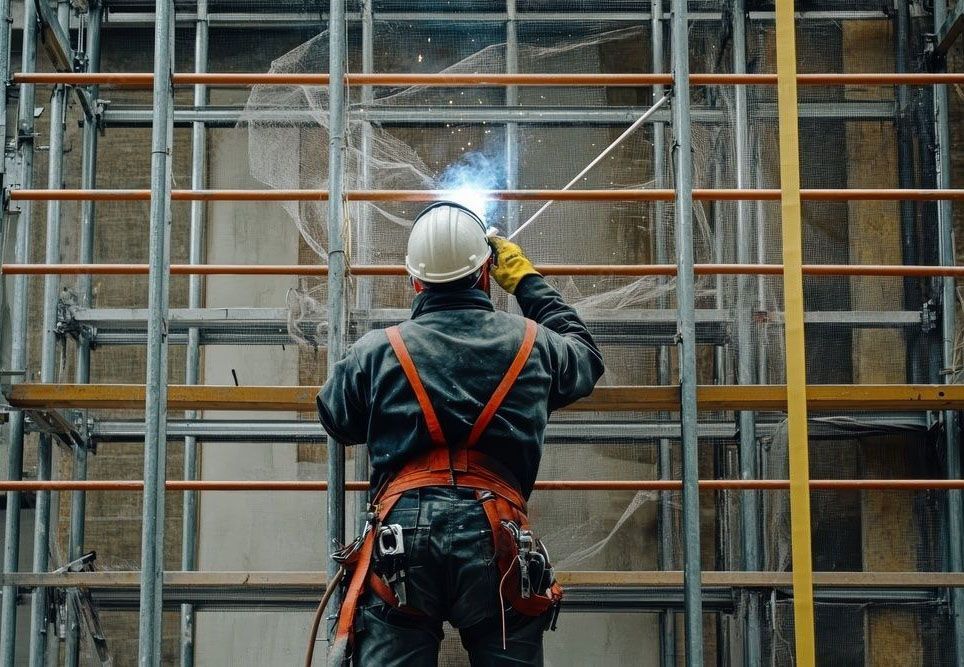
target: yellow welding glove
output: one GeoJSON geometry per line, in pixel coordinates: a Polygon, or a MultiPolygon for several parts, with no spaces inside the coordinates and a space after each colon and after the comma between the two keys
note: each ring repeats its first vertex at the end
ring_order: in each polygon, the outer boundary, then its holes
{"type": "Polygon", "coordinates": [[[504,238],[495,236],[489,239],[494,249],[495,260],[490,274],[507,293],[514,294],[519,282],[528,275],[541,275],[535,269],[532,263],[525,255],[520,246],[504,238]]]}

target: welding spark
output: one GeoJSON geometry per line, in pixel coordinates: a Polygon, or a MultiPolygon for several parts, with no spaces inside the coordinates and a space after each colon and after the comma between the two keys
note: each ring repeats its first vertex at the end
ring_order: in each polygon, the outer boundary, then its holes
{"type": "MultiPolygon", "coordinates": [[[[439,188],[450,191],[453,200],[477,214],[484,222],[495,213],[495,202],[488,198],[486,191],[498,189],[504,185],[505,177],[505,162],[502,156],[491,157],[475,150],[466,154],[445,170],[439,180],[439,188]]],[[[468,142],[468,146],[472,147],[472,142],[468,142]]]]}

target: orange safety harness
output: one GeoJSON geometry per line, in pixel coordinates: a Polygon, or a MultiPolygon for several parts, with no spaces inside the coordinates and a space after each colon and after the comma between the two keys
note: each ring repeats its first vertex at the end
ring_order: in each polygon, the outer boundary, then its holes
{"type": "Polygon", "coordinates": [[[337,621],[333,647],[345,652],[352,640],[359,601],[366,590],[370,589],[388,604],[418,616],[419,610],[401,606],[394,592],[372,569],[372,558],[380,522],[387,517],[402,494],[409,490],[432,486],[454,486],[475,489],[491,527],[497,564],[501,572],[500,596],[518,613],[529,616],[538,616],[559,605],[562,597],[562,588],[555,582],[545,591],[534,590],[525,598],[521,592],[517,542],[505,523],[510,522],[524,530],[529,528],[525,501],[519,489],[502,474],[496,472],[501,466],[474,448],[517,379],[532,351],[537,332],[537,323],[527,319],[523,341],[514,359],[463,443],[454,447],[448,445],[435,411],[397,326],[386,329],[388,339],[416,396],[425,420],[433,447],[404,465],[374,496],[368,528],[363,537],[345,550],[340,558],[351,575],[337,621]]]}

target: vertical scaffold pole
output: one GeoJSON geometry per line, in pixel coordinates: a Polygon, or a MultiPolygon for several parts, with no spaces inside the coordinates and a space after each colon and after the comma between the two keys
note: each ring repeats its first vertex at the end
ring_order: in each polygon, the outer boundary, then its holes
{"type": "MultiPolygon", "coordinates": [[[[898,188],[912,189],[917,187],[917,172],[914,158],[913,115],[909,86],[897,86],[897,106],[896,113],[898,188]]],[[[901,200],[900,207],[901,260],[904,265],[915,265],[920,263],[917,222],[917,203],[910,200],[901,200]]],[[[905,331],[906,358],[906,381],[912,384],[923,383],[926,373],[926,350],[923,344],[925,340],[918,330],[910,329],[905,331]]],[[[909,62],[910,0],[897,0],[895,39],[895,61],[897,73],[909,73],[909,62]]],[[[903,280],[903,301],[905,309],[919,309],[924,301],[920,281],[906,276],[903,280]]]]}
{"type": "MultiPolygon", "coordinates": [[[[185,571],[197,570],[198,491],[187,491],[183,493],[181,569],[185,571]]],[[[191,188],[202,191],[206,185],[205,171],[207,151],[205,122],[195,121],[192,127],[191,188]]],[[[207,0],[198,0],[195,24],[195,48],[194,59],[195,73],[205,73],[208,68],[209,25],[207,0]]],[[[204,260],[205,216],[205,202],[192,201],[190,216],[189,259],[190,264],[202,264],[204,260]]],[[[192,667],[194,663],[194,641],[195,613],[193,604],[181,604],[180,649],[181,667],[192,667]]],[[[186,357],[185,385],[199,384],[200,344],[200,332],[196,327],[188,330],[186,357]]],[[[198,464],[197,437],[189,436],[184,439],[184,479],[193,480],[198,478],[198,464]]],[[[202,308],[202,275],[191,275],[189,279],[189,309],[202,308]]],[[[199,84],[194,86],[194,106],[199,109],[207,106],[207,85],[199,84]]],[[[198,411],[188,411],[184,417],[190,420],[198,418],[198,411]]]]}
{"type": "Polygon", "coordinates": [[[676,162],[675,231],[677,266],[677,293],[679,368],[681,400],[682,483],[683,554],[686,664],[690,667],[703,665],[703,635],[698,467],[697,374],[695,316],[695,297],[692,192],[693,185],[689,85],[688,15],[687,0],[672,0],[672,58],[675,93],[673,105],[674,147],[676,162]]]}
{"type": "MultiPolygon", "coordinates": [[[[20,188],[33,188],[34,136],[35,85],[25,84],[20,86],[20,97],[18,110],[17,147],[21,162],[20,188]]],[[[18,275],[13,278],[10,366],[14,370],[24,370],[27,364],[28,283],[27,276],[18,275]]],[[[13,666],[16,657],[17,591],[15,586],[5,586],[3,590],[2,615],[0,622],[0,663],[13,666]]],[[[21,493],[7,493],[4,553],[4,573],[19,571],[21,505],[21,493]]],[[[20,410],[10,415],[8,451],[8,479],[21,480],[23,475],[24,416],[20,410]]],[[[21,72],[32,72],[36,70],[37,54],[37,8],[35,2],[25,2],[22,47],[21,72]]],[[[16,230],[14,262],[28,262],[30,257],[32,202],[20,202],[16,230]]]]}
{"type": "MultiPolygon", "coordinates": [[[[935,84],[933,91],[936,149],[936,184],[939,189],[951,188],[951,146],[947,86],[935,84]]],[[[948,527],[948,566],[951,571],[960,572],[964,569],[964,502],[961,491],[947,491],[948,527]]],[[[940,285],[942,308],[941,330],[943,363],[944,369],[952,369],[955,357],[956,321],[956,292],[954,278],[943,278],[940,285]]],[[[948,411],[943,414],[947,475],[949,479],[960,479],[962,474],[960,424],[958,412],[948,411]]],[[[956,265],[954,224],[952,205],[948,199],[937,202],[939,255],[941,266],[952,266],[956,265]]],[[[953,618],[957,666],[964,666],[964,589],[953,588],[949,591],[953,618]]],[[[938,0],[934,5],[934,33],[939,33],[946,19],[947,5],[943,0],[938,0]]],[[[945,370],[944,383],[955,382],[953,370],[945,370]]]]}
{"type": "MultiPolygon", "coordinates": [[[[12,18],[10,4],[10,0],[0,0],[0,91],[5,105],[9,90],[11,67],[10,59],[11,53],[11,34],[12,18]]],[[[0,119],[0,141],[4,142],[4,152],[6,153],[6,142],[7,119],[4,114],[0,119]]],[[[6,174],[6,165],[4,160],[0,165],[0,174],[6,174]]]]}
{"type": "MultiPolygon", "coordinates": [[[[57,312],[60,287],[60,275],[46,275],[44,281],[41,350],[41,383],[52,383],[56,381],[57,312]]],[[[51,93],[48,157],[48,189],[63,189],[66,86],[58,83],[51,93]]],[[[31,622],[29,652],[29,662],[32,667],[42,667],[46,662],[48,624],[47,589],[42,587],[33,590],[31,598],[31,622]]],[[[49,563],[51,505],[51,492],[37,492],[34,529],[33,572],[47,572],[49,563]]],[[[45,261],[48,265],[60,263],[61,201],[47,201],[45,261]]],[[[49,434],[39,434],[37,454],[37,480],[52,480],[53,464],[52,438],[49,434]]],[[[69,4],[64,0],[59,0],[57,8],[57,21],[66,28],[69,18],[69,4]]]]}
{"type": "MultiPolygon", "coordinates": [[[[346,35],[345,0],[331,0],[329,18],[329,149],[328,178],[329,182],[328,229],[329,248],[328,307],[329,322],[328,333],[327,366],[329,370],[344,355],[344,301],[346,262],[343,234],[344,214],[344,163],[346,108],[346,87],[344,81],[346,61],[346,35]]],[[[328,468],[327,518],[328,522],[328,549],[333,550],[345,541],[345,457],[344,446],[329,436],[327,440],[328,468]]],[[[338,564],[329,557],[327,568],[329,579],[337,573],[338,564]]],[[[332,599],[331,608],[336,610],[341,600],[332,599]]]]}
{"type": "Polygon", "coordinates": [[[166,474],[167,366],[168,357],[166,327],[168,308],[170,264],[171,192],[171,153],[173,141],[173,96],[174,0],[157,0],[155,4],[154,70],[149,261],[147,363],[145,418],[144,480],[139,627],[139,664],[143,667],[158,664],[160,659],[164,556],[164,510],[166,474]]]}
{"type": "MultiPolygon", "coordinates": [[[[753,299],[749,275],[737,276],[736,336],[737,340],[737,384],[754,384],[754,370],[752,328],[753,299]]],[[[734,89],[734,145],[737,188],[750,188],[748,153],[749,136],[748,88],[738,84],[734,89]]],[[[743,491],[741,501],[742,547],[743,569],[750,571],[760,570],[760,504],[758,491],[743,491]]],[[[743,646],[745,664],[762,664],[762,638],[760,610],[760,593],[749,590],[744,611],[743,646]]],[[[742,480],[758,479],[756,424],[754,412],[740,412],[738,416],[740,473],[742,480]]],[[[732,33],[733,73],[746,74],[746,17],[745,0],[734,0],[732,7],[732,33]]],[[[753,264],[751,253],[752,230],[750,226],[749,203],[741,200],[736,203],[736,245],[737,263],[753,264]]]]}
{"type": "MultiPolygon", "coordinates": [[[[358,221],[357,258],[359,263],[367,264],[372,262],[373,254],[372,204],[368,202],[358,202],[358,221]]],[[[370,73],[374,71],[374,25],[373,0],[361,0],[362,44],[362,73],[370,73]]],[[[368,119],[361,124],[360,150],[361,154],[360,175],[360,188],[365,189],[373,188],[372,178],[371,159],[373,150],[373,125],[368,119]]],[[[356,284],[356,307],[363,311],[369,311],[373,306],[372,278],[362,278],[356,284]]],[[[369,478],[369,466],[367,445],[356,445],[353,450],[355,479],[364,480],[369,478]]],[[[362,532],[366,523],[365,508],[368,494],[356,493],[353,497],[357,499],[354,510],[358,535],[362,532]]],[[[372,86],[363,86],[361,90],[362,105],[367,108],[374,102],[374,90],[372,86]]]]}
{"type": "Polygon", "coordinates": [[[796,663],[802,667],[812,667],[815,663],[814,621],[811,542],[806,373],[802,261],[802,234],[800,192],[798,119],[794,0],[776,0],[776,45],[777,56],[782,238],[784,267],[785,337],[791,524],[792,578],[793,584],[796,663]]]}
{"type": "MultiPolygon", "coordinates": [[[[505,126],[505,144],[506,188],[510,190],[517,189],[519,182],[519,127],[517,123],[508,122],[505,126]]],[[[511,74],[518,73],[518,35],[517,4],[516,0],[506,0],[506,42],[505,46],[506,64],[506,73],[511,74]]],[[[515,202],[506,202],[506,230],[508,235],[514,232],[519,223],[519,204],[515,202]]],[[[506,86],[505,91],[505,106],[511,109],[519,105],[519,90],[517,86],[506,86]]],[[[510,299],[510,307],[516,304],[510,299]]]]}
{"type": "MultiPolygon", "coordinates": [[[[674,570],[673,545],[673,492],[660,492],[659,537],[659,564],[661,570],[674,570]]],[[[664,73],[664,21],[662,0],[651,0],[651,28],[652,72],[664,73]]],[[[676,655],[675,610],[666,610],[660,613],[660,658],[662,667],[676,667],[676,655]]],[[[665,188],[665,122],[653,121],[653,188],[665,188]]],[[[654,259],[658,264],[668,263],[666,225],[664,220],[665,206],[660,200],[652,203],[654,259]]],[[[669,438],[660,438],[658,445],[658,469],[660,480],[672,479],[672,444],[669,438]]],[[[661,345],[658,351],[657,381],[661,385],[670,384],[671,364],[669,346],[661,345]]],[[[653,101],[661,99],[665,93],[664,85],[653,85],[653,101]]],[[[660,307],[668,307],[667,298],[662,294],[659,303],[660,307]]],[[[669,413],[660,413],[659,419],[669,420],[669,413]]]]}
{"type": "MultiPolygon", "coordinates": [[[[10,60],[11,52],[10,42],[12,19],[10,11],[10,0],[0,0],[0,93],[5,109],[9,92],[11,68],[10,60]]],[[[8,124],[6,114],[0,114],[0,139],[3,143],[3,158],[0,162],[0,187],[7,187],[9,183],[6,158],[10,153],[11,146],[7,141],[8,124]]],[[[7,228],[8,218],[6,214],[6,205],[0,211],[0,256],[6,247],[7,228]]],[[[4,312],[6,284],[0,268],[0,313],[4,312]]],[[[5,256],[1,258],[6,260],[5,256]]]]}
{"type": "MultiPolygon", "coordinates": [[[[82,133],[81,188],[92,189],[96,186],[96,165],[98,142],[97,119],[85,118],[82,133]]],[[[85,528],[86,492],[73,490],[71,497],[69,541],[69,558],[74,561],[84,553],[85,528]]],[[[98,2],[91,4],[87,18],[87,71],[93,73],[100,70],[100,43],[103,6],[98,2]]],[[[93,263],[95,201],[83,201],[81,205],[79,259],[80,263],[93,263]]],[[[75,667],[79,666],[80,640],[80,618],[73,604],[69,604],[67,610],[68,617],[65,656],[66,667],[75,667]]],[[[75,375],[77,383],[84,384],[90,382],[90,339],[82,332],[78,341],[75,375]]],[[[87,447],[74,447],[73,477],[77,480],[87,479],[88,453],[87,447]]],[[[89,309],[93,303],[93,283],[90,275],[79,276],[78,292],[80,305],[89,309]]],[[[99,95],[99,86],[88,87],[90,99],[96,101],[99,95]]]]}

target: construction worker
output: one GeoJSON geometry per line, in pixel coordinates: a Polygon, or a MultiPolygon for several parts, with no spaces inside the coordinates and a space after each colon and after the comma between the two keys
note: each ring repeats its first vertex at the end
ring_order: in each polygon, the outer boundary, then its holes
{"type": "Polygon", "coordinates": [[[488,239],[483,221],[466,207],[446,202],[427,207],[413,223],[405,263],[415,292],[411,319],[391,329],[368,332],[333,368],[317,399],[322,425],[333,438],[345,444],[368,443],[373,497],[367,534],[335,556],[347,569],[343,603],[330,653],[330,664],[341,665],[349,658],[358,666],[436,666],[444,620],[458,629],[472,665],[542,665],[542,635],[554,622],[562,592],[554,580],[546,551],[529,529],[525,506],[538,472],[547,420],[553,411],[589,394],[604,371],[602,357],[584,323],[535,269],[517,245],[499,237],[488,239]],[[494,310],[489,293],[490,277],[516,299],[524,317],[494,310]]]}

